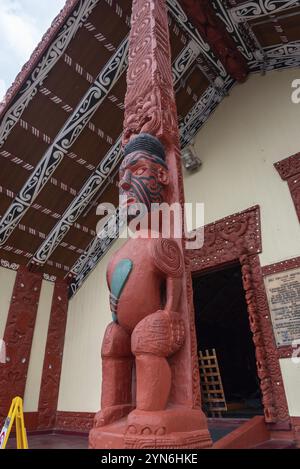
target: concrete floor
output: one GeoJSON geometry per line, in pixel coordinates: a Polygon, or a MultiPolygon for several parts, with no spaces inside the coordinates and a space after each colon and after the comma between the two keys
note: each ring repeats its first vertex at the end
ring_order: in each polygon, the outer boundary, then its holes
{"type": "MultiPolygon", "coordinates": [[[[28,444],[30,449],[88,449],[88,436],[76,435],[54,434],[43,434],[39,435],[28,435],[28,444]]],[[[237,425],[228,425],[219,427],[219,425],[211,424],[210,423],[209,428],[212,438],[214,442],[221,438],[235,429],[237,425]]],[[[16,442],[14,438],[11,438],[8,443],[7,448],[10,449],[16,448],[16,442]]]]}
{"type": "MultiPolygon", "coordinates": [[[[29,449],[88,449],[88,435],[84,436],[80,435],[50,434],[42,434],[40,435],[29,435],[28,438],[29,449]]],[[[237,428],[239,426],[236,422],[235,424],[229,420],[228,422],[209,422],[209,428],[213,442],[215,442],[237,428]]],[[[258,449],[290,449],[295,447],[293,443],[286,440],[271,440],[255,447],[258,449]]],[[[10,438],[6,449],[16,449],[16,442],[14,438],[10,438]]]]}
{"type": "MultiPolygon", "coordinates": [[[[47,435],[47,434],[40,435],[28,435],[28,443],[29,449],[88,449],[88,436],[65,435],[61,434],[53,434],[47,435]]],[[[16,448],[16,442],[14,438],[9,440],[7,447],[9,449],[16,448]]]]}

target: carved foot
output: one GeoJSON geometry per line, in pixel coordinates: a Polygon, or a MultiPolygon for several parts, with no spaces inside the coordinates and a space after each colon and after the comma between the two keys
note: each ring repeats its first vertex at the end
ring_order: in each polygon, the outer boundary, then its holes
{"type": "Polygon", "coordinates": [[[94,427],[98,428],[103,426],[108,425],[124,417],[129,414],[133,409],[134,411],[134,406],[129,404],[121,404],[123,405],[118,405],[107,407],[98,412],[95,416],[94,421],[94,427]]]}

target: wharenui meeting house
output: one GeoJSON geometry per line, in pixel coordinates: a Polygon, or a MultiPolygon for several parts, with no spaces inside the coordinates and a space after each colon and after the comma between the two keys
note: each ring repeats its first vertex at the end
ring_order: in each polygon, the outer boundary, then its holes
{"type": "Polygon", "coordinates": [[[103,449],[300,448],[300,0],[68,0],[12,84],[0,106],[0,432],[0,446],[15,447],[14,427],[8,439],[9,411],[13,400],[20,396],[29,448],[80,448],[103,449]]]}

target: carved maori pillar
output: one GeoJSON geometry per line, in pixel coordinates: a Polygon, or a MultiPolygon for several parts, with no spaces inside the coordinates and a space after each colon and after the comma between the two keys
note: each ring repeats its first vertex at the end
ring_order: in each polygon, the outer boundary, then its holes
{"type": "Polygon", "coordinates": [[[57,280],[54,289],[49,323],[43,368],[40,392],[38,411],[39,415],[38,424],[38,429],[53,429],[55,425],[58,398],[62,361],[66,326],[68,306],[68,286],[66,282],[62,280],[57,280]]]}
{"type": "MultiPolygon", "coordinates": [[[[191,278],[184,260],[184,236],[164,238],[161,233],[158,239],[144,238],[141,233],[134,239],[130,239],[112,258],[108,267],[107,277],[110,290],[113,321],[106,330],[102,347],[102,410],[96,414],[94,427],[90,434],[90,448],[201,448],[211,446],[211,439],[207,427],[206,419],[200,407],[200,389],[191,294],[191,278]],[[135,364],[136,380],[131,379],[132,362],[135,364]]],[[[177,202],[183,214],[184,197],[177,114],[172,80],[170,48],[166,5],[164,0],[133,0],[129,49],[129,60],[123,141],[124,147],[124,158],[120,170],[120,190],[122,195],[127,195],[129,204],[143,201],[147,206],[148,215],[153,210],[152,203],[164,201],[170,204],[177,202]]]]}
{"type": "MultiPolygon", "coordinates": [[[[173,84],[171,65],[171,55],[167,14],[165,0],[135,0],[133,4],[129,50],[129,66],[127,76],[127,92],[125,100],[124,145],[136,135],[145,132],[155,136],[164,144],[166,151],[166,160],[169,170],[170,180],[169,203],[179,202],[183,207],[184,199],[183,180],[180,149],[177,112],[173,84]]],[[[197,356],[191,355],[192,343],[195,339],[194,333],[189,333],[184,347],[179,353],[180,357],[176,356],[176,362],[172,368],[178,382],[188,383],[182,394],[182,386],[174,386],[173,395],[175,403],[178,399],[183,403],[192,407],[199,399],[198,393],[200,393],[197,356]],[[196,378],[193,386],[192,376],[196,378]]],[[[185,312],[186,328],[192,331],[194,319],[187,306],[187,294],[186,279],[183,280],[182,307],[185,312]]]]}
{"type": "Polygon", "coordinates": [[[25,389],[28,368],[33,336],[41,286],[42,278],[41,274],[31,273],[24,267],[20,267],[18,271],[14,287],[4,335],[4,339],[6,346],[7,364],[0,364],[0,426],[3,418],[7,415],[12,399],[17,396],[23,397],[25,389]]]}
{"type": "Polygon", "coordinates": [[[246,300],[248,308],[250,327],[253,334],[253,340],[255,345],[255,349],[257,368],[259,378],[265,417],[266,422],[276,425],[276,429],[288,429],[290,425],[290,420],[287,402],[284,390],[283,378],[282,378],[271,321],[268,305],[259,258],[257,255],[249,256],[243,254],[240,258],[243,278],[243,284],[246,295],[246,300]]]}

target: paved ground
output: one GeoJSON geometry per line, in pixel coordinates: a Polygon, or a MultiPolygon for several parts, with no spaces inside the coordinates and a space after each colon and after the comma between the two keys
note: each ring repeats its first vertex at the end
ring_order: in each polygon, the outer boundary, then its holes
{"type": "MultiPolygon", "coordinates": [[[[29,435],[28,440],[30,450],[31,449],[88,449],[88,436],[65,435],[61,434],[53,434],[47,435],[44,434],[40,435],[29,435]]],[[[216,424],[212,425],[209,425],[209,429],[214,442],[218,440],[237,428],[238,425],[229,425],[231,424],[221,425],[216,424]]],[[[272,440],[257,446],[257,449],[274,449],[293,448],[294,446],[291,442],[278,440],[272,440]]],[[[8,449],[16,448],[16,441],[12,437],[7,446],[8,449]]]]}
{"type": "MultiPolygon", "coordinates": [[[[29,449],[88,449],[88,437],[86,436],[67,435],[55,434],[48,435],[42,434],[44,435],[28,435],[28,441],[29,449]]],[[[15,439],[11,439],[7,447],[10,449],[12,448],[16,448],[16,444],[15,439]]]]}
{"type": "MultiPolygon", "coordinates": [[[[43,434],[41,435],[29,435],[28,440],[29,448],[32,449],[88,449],[88,437],[86,436],[67,435],[57,434],[53,434],[47,435],[43,434]]],[[[212,438],[214,442],[226,435],[228,433],[234,430],[237,426],[231,426],[229,425],[224,428],[219,428],[215,426],[210,426],[210,430],[212,438]]],[[[10,439],[7,448],[16,448],[16,443],[15,439],[10,439]]]]}

